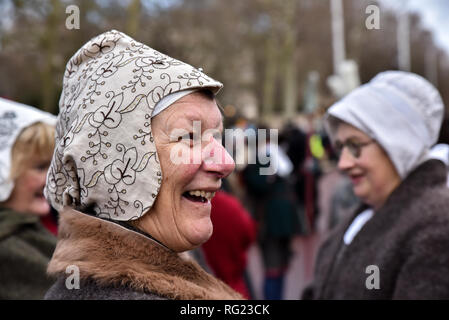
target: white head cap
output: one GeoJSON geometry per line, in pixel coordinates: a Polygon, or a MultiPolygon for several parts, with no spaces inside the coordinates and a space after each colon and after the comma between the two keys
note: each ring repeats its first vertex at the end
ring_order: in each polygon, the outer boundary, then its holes
{"type": "Polygon", "coordinates": [[[353,91],[344,98],[329,108],[325,124],[331,136],[335,136],[336,130],[335,118],[359,129],[377,141],[387,153],[402,179],[406,177],[413,169],[429,158],[430,149],[437,141],[444,114],[444,105],[440,95],[435,87],[421,76],[411,73],[399,71],[387,71],[379,74],[368,83],[353,91]]]}
{"type": "Polygon", "coordinates": [[[38,122],[46,123],[54,126],[56,122],[56,117],[51,114],[23,104],[0,98],[0,202],[5,201],[8,199],[14,187],[14,182],[11,178],[11,165],[12,149],[17,138],[24,129],[38,122]]]}

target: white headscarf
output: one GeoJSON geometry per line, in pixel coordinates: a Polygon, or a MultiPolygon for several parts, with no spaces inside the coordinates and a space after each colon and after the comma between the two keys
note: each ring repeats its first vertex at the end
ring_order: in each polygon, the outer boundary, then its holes
{"type": "Polygon", "coordinates": [[[38,122],[42,122],[51,125],[55,125],[56,121],[56,117],[51,114],[23,104],[0,98],[0,202],[6,201],[14,188],[14,182],[11,178],[11,165],[12,149],[17,138],[24,129],[38,122]]]}
{"type": "Polygon", "coordinates": [[[67,205],[81,211],[92,210],[95,215],[101,218],[120,221],[134,220],[146,213],[152,206],[158,194],[162,180],[162,175],[151,127],[151,118],[183,96],[197,90],[208,89],[215,94],[221,89],[222,84],[206,75],[199,69],[161,53],[139,42],[120,32],[113,30],[95,37],[83,46],[67,63],[60,103],[60,111],[56,128],[56,147],[47,178],[47,183],[44,194],[55,209],[60,210],[67,205]]]}
{"type": "Polygon", "coordinates": [[[444,105],[440,95],[435,87],[429,82],[420,76],[412,73],[397,71],[387,71],[379,74],[368,83],[360,87],[329,108],[325,122],[326,128],[331,136],[335,136],[337,127],[332,118],[336,118],[357,128],[376,140],[383,148],[389,156],[401,178],[404,178],[419,165],[430,158],[430,149],[437,141],[444,114],[444,105]]]}

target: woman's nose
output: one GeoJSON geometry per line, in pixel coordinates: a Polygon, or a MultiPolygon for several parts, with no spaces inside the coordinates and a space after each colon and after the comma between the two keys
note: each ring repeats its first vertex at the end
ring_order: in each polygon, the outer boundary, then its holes
{"type": "Polygon", "coordinates": [[[341,152],[338,163],[338,169],[342,171],[348,170],[354,166],[354,158],[347,148],[343,148],[343,149],[341,152]]]}
{"type": "Polygon", "coordinates": [[[214,173],[221,178],[228,176],[235,168],[235,163],[233,159],[224,147],[220,142],[213,138],[212,138],[209,143],[203,151],[203,167],[206,171],[214,173]]]}

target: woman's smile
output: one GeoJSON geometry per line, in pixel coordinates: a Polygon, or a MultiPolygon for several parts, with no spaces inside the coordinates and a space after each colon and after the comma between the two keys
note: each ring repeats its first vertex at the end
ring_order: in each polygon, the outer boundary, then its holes
{"type": "Polygon", "coordinates": [[[359,185],[362,181],[363,183],[363,178],[366,176],[363,174],[350,174],[348,175],[351,181],[354,186],[359,185]]]}
{"type": "Polygon", "coordinates": [[[187,191],[182,194],[182,197],[186,198],[188,200],[193,202],[206,203],[210,203],[211,199],[215,196],[216,191],[195,190],[194,190],[190,190],[192,191],[187,191]]]}

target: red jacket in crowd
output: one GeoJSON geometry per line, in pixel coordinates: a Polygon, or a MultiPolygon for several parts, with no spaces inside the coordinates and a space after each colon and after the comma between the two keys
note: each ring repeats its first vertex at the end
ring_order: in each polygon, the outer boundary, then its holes
{"type": "Polygon", "coordinates": [[[222,280],[234,289],[242,294],[247,298],[251,298],[244,278],[244,274],[247,264],[247,253],[250,246],[256,239],[256,225],[249,213],[247,212],[236,198],[222,191],[218,191],[212,201],[211,219],[213,224],[213,233],[211,237],[202,247],[208,264],[218,278],[222,280]]]}

